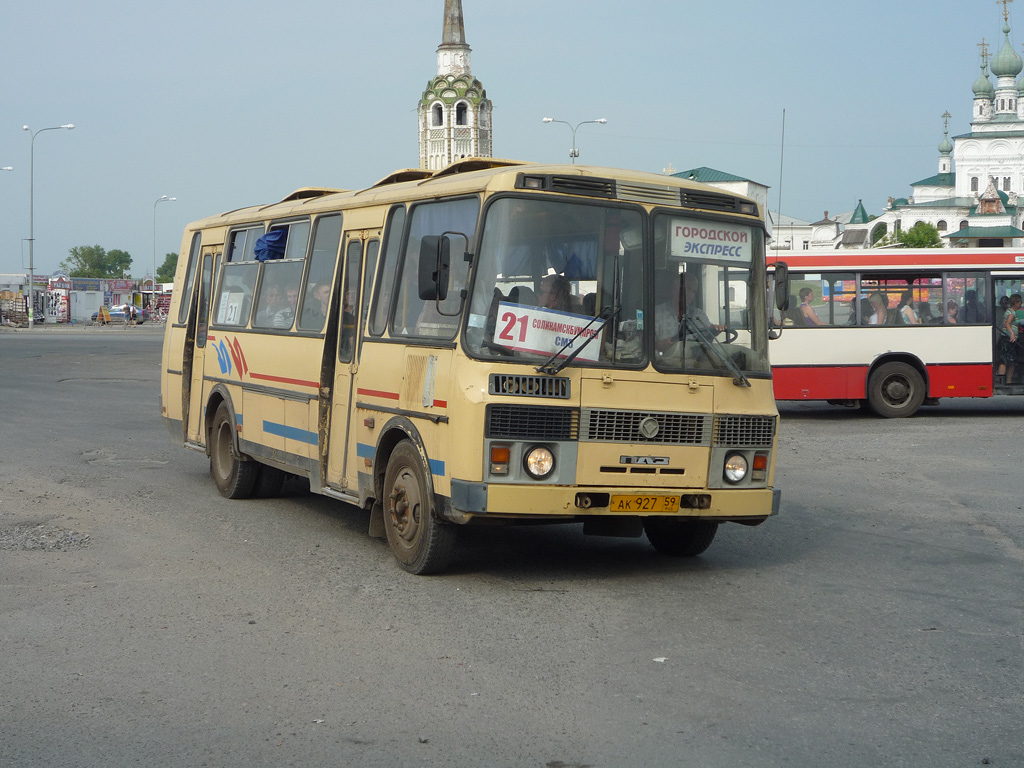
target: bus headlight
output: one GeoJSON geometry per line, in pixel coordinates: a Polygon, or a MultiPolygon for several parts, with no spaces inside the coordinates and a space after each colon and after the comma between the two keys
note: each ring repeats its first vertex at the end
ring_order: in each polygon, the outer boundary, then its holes
{"type": "Polygon", "coordinates": [[[554,457],[550,449],[544,446],[535,446],[528,451],[524,458],[524,467],[527,473],[534,479],[542,479],[550,475],[554,468],[554,457]]]}
{"type": "Polygon", "coordinates": [[[734,485],[740,482],[746,477],[748,470],[748,462],[744,455],[740,453],[732,453],[727,456],[724,466],[724,480],[734,485]]]}

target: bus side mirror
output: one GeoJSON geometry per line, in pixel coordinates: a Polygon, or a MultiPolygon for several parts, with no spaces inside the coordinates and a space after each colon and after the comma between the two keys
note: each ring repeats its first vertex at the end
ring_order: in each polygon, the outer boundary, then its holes
{"type": "Polygon", "coordinates": [[[447,297],[450,269],[450,239],[446,236],[424,236],[421,241],[418,280],[418,290],[419,298],[423,300],[431,300],[444,301],[447,297]]]}
{"type": "Polygon", "coordinates": [[[775,279],[774,287],[776,308],[780,311],[785,311],[789,309],[790,297],[790,284],[788,270],[788,265],[784,262],[776,262],[774,271],[775,279]]]}

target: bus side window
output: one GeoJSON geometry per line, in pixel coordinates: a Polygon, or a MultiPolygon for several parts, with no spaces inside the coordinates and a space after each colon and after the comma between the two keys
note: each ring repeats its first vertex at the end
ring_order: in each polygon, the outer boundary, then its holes
{"type": "Polygon", "coordinates": [[[479,198],[473,197],[440,202],[420,203],[412,209],[408,236],[398,284],[398,293],[392,324],[392,334],[416,337],[450,339],[457,331],[460,319],[457,315],[462,304],[462,292],[467,287],[468,265],[462,255],[471,248],[479,210],[479,198]],[[422,237],[447,234],[451,242],[451,265],[447,295],[439,312],[436,301],[419,299],[418,282],[422,237]]]}
{"type": "Polygon", "coordinates": [[[382,335],[387,325],[393,289],[406,217],[404,207],[396,206],[390,213],[385,232],[385,246],[380,268],[380,274],[375,287],[375,296],[372,303],[373,309],[369,330],[370,334],[376,336],[382,335]]]}
{"type": "Polygon", "coordinates": [[[214,324],[245,327],[248,323],[259,267],[258,262],[241,262],[223,264],[214,317],[214,324]]]}
{"type": "Polygon", "coordinates": [[[363,243],[359,240],[353,240],[349,242],[346,254],[346,261],[342,287],[342,306],[340,323],[339,356],[339,362],[352,362],[356,329],[356,318],[355,314],[358,303],[363,243]]]}
{"type": "Polygon", "coordinates": [[[179,299],[179,306],[178,321],[181,325],[186,322],[189,308],[191,304],[192,291],[199,260],[199,254],[201,239],[201,233],[197,232],[193,235],[189,256],[189,260],[187,268],[187,273],[183,292],[179,299]]]}
{"type": "Polygon", "coordinates": [[[366,250],[362,291],[362,297],[359,328],[360,349],[362,338],[366,332],[373,277],[375,272],[380,246],[380,240],[376,239],[369,241],[366,250]]]}
{"type": "Polygon", "coordinates": [[[328,298],[333,286],[334,270],[341,239],[342,217],[337,215],[322,217],[317,220],[313,246],[303,292],[302,307],[298,328],[302,330],[319,332],[323,329],[326,318],[326,307],[321,299],[326,285],[326,294],[328,298]]]}
{"type": "Polygon", "coordinates": [[[213,265],[214,253],[204,254],[199,289],[199,296],[198,300],[195,344],[198,349],[206,346],[209,327],[209,301],[213,271],[213,265]]]}
{"type": "Polygon", "coordinates": [[[254,322],[253,327],[288,330],[293,326],[304,265],[302,260],[288,261],[263,262],[263,273],[254,322]]]}

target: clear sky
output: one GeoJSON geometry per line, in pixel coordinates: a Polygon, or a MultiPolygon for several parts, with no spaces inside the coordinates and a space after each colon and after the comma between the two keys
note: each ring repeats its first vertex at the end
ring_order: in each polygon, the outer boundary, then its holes
{"type": "MultiPolygon", "coordinates": [[[[35,267],[40,274],[54,270],[73,245],[98,245],[131,253],[134,278],[153,272],[154,203],[162,194],[178,198],[155,207],[158,261],[178,248],[185,224],[213,213],[276,200],[303,185],[358,189],[418,160],[416,105],[428,79],[436,73],[436,48],[441,41],[443,0],[176,2],[38,0],[6,4],[0,50],[0,165],[15,168],[0,174],[0,272],[24,272],[28,265],[30,133],[24,132],[74,122],[75,130],[39,133],[35,142],[35,267]]],[[[817,0],[501,0],[463,0],[467,41],[473,50],[472,69],[494,103],[494,155],[546,162],[568,159],[569,128],[540,122],[545,115],[574,123],[603,116],[607,125],[583,125],[577,135],[581,162],[659,172],[708,166],[770,185],[769,207],[778,210],[783,109],[786,114],[781,210],[810,221],[853,209],[861,198],[870,215],[881,213],[889,196],[909,196],[911,183],[936,173],[943,111],[951,112],[950,136],[968,132],[982,37],[995,53],[1002,44],[1002,5],[990,0],[871,0],[839,4],[817,0]]],[[[1010,6],[1013,44],[1024,35],[1023,2],[1010,6]]]]}

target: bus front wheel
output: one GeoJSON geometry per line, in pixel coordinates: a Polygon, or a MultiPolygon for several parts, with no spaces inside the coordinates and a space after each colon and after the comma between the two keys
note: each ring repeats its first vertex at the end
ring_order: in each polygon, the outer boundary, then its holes
{"type": "Polygon", "coordinates": [[[919,409],[925,399],[925,383],[920,373],[910,364],[899,362],[890,362],[879,366],[871,375],[868,382],[868,404],[877,415],[887,418],[899,418],[911,416],[919,409]]]}
{"type": "Polygon", "coordinates": [[[649,517],[644,520],[644,530],[651,545],[660,553],[677,557],[692,557],[702,554],[712,543],[716,535],[719,523],[711,521],[697,520],[682,520],[671,518],[649,517]]]}
{"type": "Polygon", "coordinates": [[[242,499],[251,496],[256,482],[260,466],[257,462],[242,458],[236,451],[233,438],[235,427],[231,413],[226,403],[221,403],[215,413],[210,432],[210,473],[221,495],[231,499],[242,499]]]}
{"type": "Polygon", "coordinates": [[[420,454],[409,441],[403,441],[396,446],[388,462],[383,489],[384,520],[387,540],[395,558],[403,569],[414,574],[438,573],[446,568],[450,561],[453,549],[455,530],[435,518],[432,492],[426,478],[420,454]]]}

